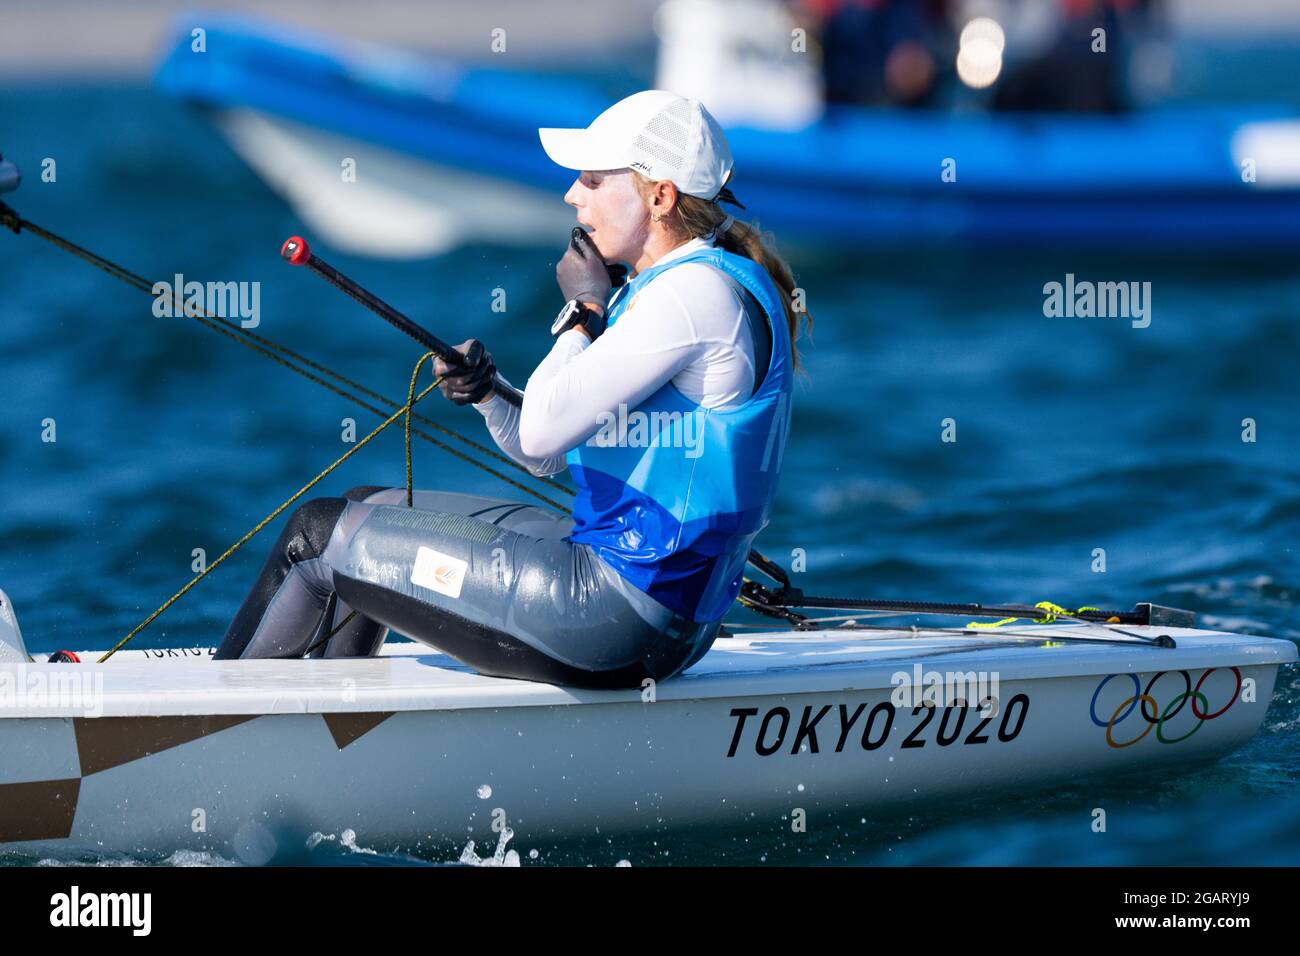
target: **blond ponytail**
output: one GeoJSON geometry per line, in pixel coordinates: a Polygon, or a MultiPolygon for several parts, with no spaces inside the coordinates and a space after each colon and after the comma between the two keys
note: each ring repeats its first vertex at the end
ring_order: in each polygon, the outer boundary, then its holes
{"type": "MultiPolygon", "coordinates": [[[[802,371],[796,344],[802,315],[804,330],[811,336],[813,324],[811,315],[802,304],[802,290],[798,290],[790,266],[775,249],[771,233],[764,234],[753,224],[733,219],[728,229],[715,237],[716,244],[727,251],[744,256],[761,265],[768,273],[780,293],[789,333],[792,365],[795,370],[802,371]]],[[[666,224],[686,241],[692,238],[709,236],[729,217],[716,202],[678,193],[677,203],[666,224]]],[[[638,182],[638,190],[645,197],[654,183],[634,169],[638,182]]]]}

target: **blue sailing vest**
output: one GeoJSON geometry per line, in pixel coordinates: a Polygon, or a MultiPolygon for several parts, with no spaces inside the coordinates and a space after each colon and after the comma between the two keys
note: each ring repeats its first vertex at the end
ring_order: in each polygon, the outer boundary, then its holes
{"type": "MultiPolygon", "coordinates": [[[[616,323],[638,291],[663,271],[692,262],[703,262],[723,271],[753,295],[765,313],[772,335],[771,360],[759,388],[741,405],[726,409],[707,409],[690,400],[668,382],[632,410],[622,408],[605,418],[596,434],[565,456],[578,491],[573,510],[574,529],[567,540],[587,544],[627,581],[682,616],[701,623],[720,620],[739,593],[751,540],[766,526],[775,495],[790,423],[792,370],[791,342],[779,291],[764,268],[748,258],[717,248],[703,248],[640,273],[611,298],[608,325],[616,323]]],[[[654,315],[635,316],[628,321],[654,321],[654,315]]]]}

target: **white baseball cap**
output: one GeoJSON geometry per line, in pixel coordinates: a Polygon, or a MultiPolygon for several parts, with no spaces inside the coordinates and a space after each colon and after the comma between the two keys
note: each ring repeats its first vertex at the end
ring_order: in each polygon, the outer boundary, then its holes
{"type": "Polygon", "coordinates": [[[682,193],[700,198],[738,203],[725,187],[733,168],[732,155],[721,127],[699,101],[661,90],[646,90],[624,98],[600,114],[587,128],[539,128],[540,141],[549,157],[563,168],[592,171],[633,168],[653,180],[671,180],[682,193]]]}

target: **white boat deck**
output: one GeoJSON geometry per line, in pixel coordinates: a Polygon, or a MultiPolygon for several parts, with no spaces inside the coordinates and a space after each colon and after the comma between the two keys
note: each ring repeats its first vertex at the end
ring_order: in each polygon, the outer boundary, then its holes
{"type": "MultiPolygon", "coordinates": [[[[0,718],[381,712],[628,702],[640,699],[639,690],[595,691],[481,676],[448,657],[417,644],[400,643],[371,659],[213,661],[205,650],[121,652],[104,665],[89,663],[100,655],[85,651],[81,664],[0,664],[0,718]]],[[[1170,634],[1178,648],[1059,640],[1068,633],[1085,633],[1075,626],[1016,627],[1016,633],[1042,635],[1042,639],[898,631],[776,632],[720,638],[706,657],[685,674],[656,686],[657,700],[709,699],[893,687],[892,676],[920,665],[924,671],[996,673],[1000,681],[1289,663],[1298,659],[1296,645],[1287,641],[1217,632],[1171,628],[1130,627],[1126,630],[1146,635],[1170,634]]]]}

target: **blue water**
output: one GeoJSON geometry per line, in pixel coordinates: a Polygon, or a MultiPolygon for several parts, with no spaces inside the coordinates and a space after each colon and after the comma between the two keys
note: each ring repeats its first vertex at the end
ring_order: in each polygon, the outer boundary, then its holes
{"type": "MultiPolygon", "coordinates": [[[[775,518],[759,544],[776,558],[807,549],[807,590],[893,597],[1128,606],[1143,599],[1196,609],[1207,626],[1300,639],[1298,363],[1300,280],[1286,262],[1099,258],[1059,253],[1012,257],[920,251],[879,258],[794,249],[792,257],[816,321],[775,518]],[[1153,318],[1145,330],[1121,320],[1044,318],[1041,287],[1069,273],[1082,279],[1151,281],[1153,318]],[[940,442],[941,420],[956,419],[957,443],[940,442]],[[1242,442],[1242,419],[1257,421],[1258,441],[1242,442]],[[1093,549],[1106,549],[1106,573],[1091,571],[1093,549]]],[[[0,236],[0,341],[6,402],[0,412],[1,584],[14,600],[34,651],[105,646],[121,637],[190,577],[191,549],[203,547],[211,559],[342,452],[340,420],[354,415],[362,433],[376,421],[335,396],[189,321],[153,318],[149,299],[31,237],[0,236]],[[58,442],[41,442],[43,419],[56,419],[58,442]]],[[[0,147],[29,173],[13,204],[27,217],[149,277],[261,281],[263,333],[392,396],[403,394],[416,347],[320,282],[279,262],[278,244],[302,225],[233,155],[203,121],[142,88],[75,88],[0,91],[0,147]],[[58,183],[38,182],[41,158],[58,160],[58,183]]],[[[540,849],[536,862],[607,863],[1297,863],[1300,853],[1300,671],[1284,668],[1263,730],[1235,756],[1199,771],[975,801],[885,820],[853,820],[797,842],[772,829],[540,849]],[[1110,833],[1099,838],[1088,827],[1093,806],[1109,808],[1110,833]]],[[[482,337],[507,375],[521,382],[544,352],[557,303],[551,247],[525,250],[479,246],[409,265],[329,257],[450,341],[482,337]],[[506,288],[510,311],[491,311],[491,289],[506,288]]],[[[274,525],[137,638],[137,646],[209,645],[219,638],[262,560],[274,525]]],[[[400,433],[380,439],[326,480],[318,493],[403,481],[400,433]]],[[[514,493],[461,462],[417,442],[418,485],[514,493]]],[[[357,855],[330,842],[305,855],[310,862],[419,863],[457,859],[357,855]]],[[[484,440],[477,415],[433,399],[437,419],[484,440]]]]}

